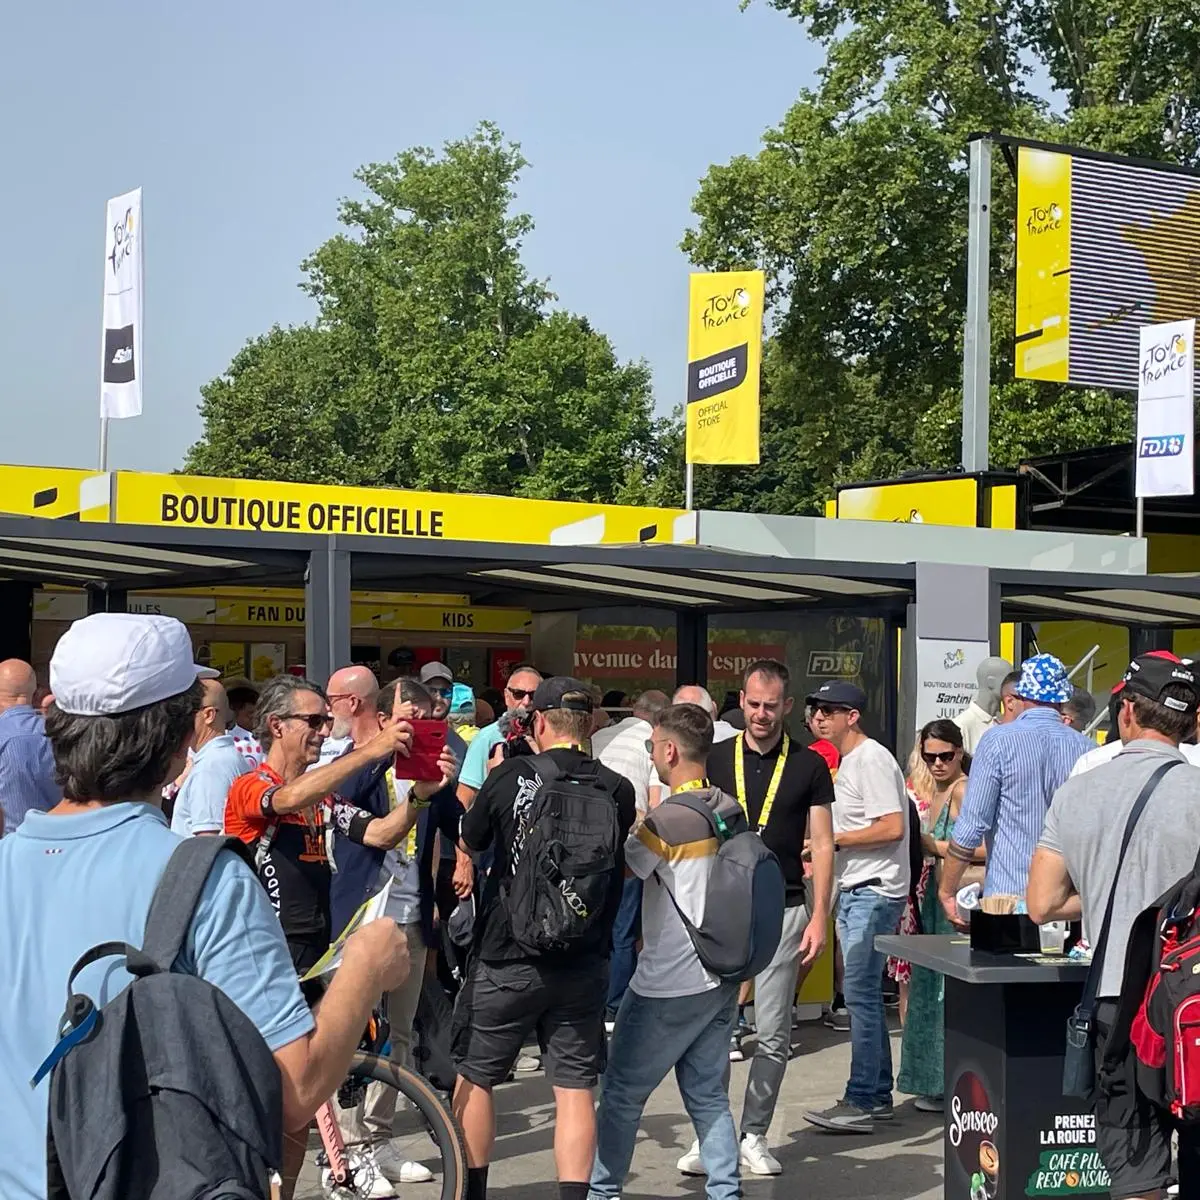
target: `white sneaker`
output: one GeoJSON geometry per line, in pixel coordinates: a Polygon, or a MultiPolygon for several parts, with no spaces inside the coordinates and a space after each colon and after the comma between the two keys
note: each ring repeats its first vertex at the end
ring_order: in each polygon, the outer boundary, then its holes
{"type": "Polygon", "coordinates": [[[615,1031],[615,1020],[605,1020],[605,1030],[607,1035],[611,1037],[615,1031]]]}
{"type": "MultiPolygon", "coordinates": [[[[371,1149],[350,1151],[349,1158],[353,1181],[358,1194],[373,1200],[387,1200],[396,1196],[393,1186],[382,1172],[371,1149]]],[[[331,1170],[327,1167],[322,1171],[321,1184],[324,1195],[331,1196],[342,1193],[334,1189],[331,1170]]]]}
{"type": "Polygon", "coordinates": [[[542,1062],[540,1056],[532,1055],[520,1055],[514,1065],[514,1071],[519,1074],[526,1073],[532,1073],[541,1069],[542,1062]]]}
{"type": "Polygon", "coordinates": [[[740,1143],[740,1159],[743,1166],[755,1175],[770,1176],[782,1174],[781,1164],[769,1151],[766,1139],[763,1135],[745,1134],[740,1143]]]}
{"type": "Polygon", "coordinates": [[[683,1174],[693,1176],[703,1176],[707,1174],[701,1158],[698,1138],[693,1142],[691,1148],[677,1161],[677,1169],[683,1174]]]}
{"type": "Polygon", "coordinates": [[[375,1160],[382,1174],[393,1184],[404,1184],[430,1182],[434,1177],[432,1171],[421,1163],[407,1160],[392,1141],[388,1141],[374,1147],[375,1160]]]}

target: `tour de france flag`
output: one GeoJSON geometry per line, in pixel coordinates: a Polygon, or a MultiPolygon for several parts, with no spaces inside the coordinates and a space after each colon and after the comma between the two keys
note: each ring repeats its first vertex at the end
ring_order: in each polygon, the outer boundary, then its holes
{"type": "Polygon", "coordinates": [[[731,465],[752,465],[760,463],[760,370],[763,322],[764,276],[762,271],[691,274],[690,281],[686,445],[687,463],[731,465]]]}

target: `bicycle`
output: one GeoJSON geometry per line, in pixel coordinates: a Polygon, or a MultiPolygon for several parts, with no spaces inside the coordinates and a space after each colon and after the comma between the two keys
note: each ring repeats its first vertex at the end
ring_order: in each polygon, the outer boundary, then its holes
{"type": "Polygon", "coordinates": [[[450,1111],[435,1089],[421,1076],[373,1053],[356,1053],[346,1081],[339,1090],[337,1099],[326,1102],[316,1113],[316,1122],[323,1148],[317,1164],[330,1170],[325,1195],[338,1198],[367,1195],[374,1180],[367,1164],[348,1151],[338,1125],[335,1104],[351,1108],[361,1100],[369,1082],[378,1081],[396,1089],[401,1098],[409,1102],[400,1121],[409,1128],[401,1130],[395,1139],[405,1145],[415,1140],[420,1146],[404,1157],[424,1162],[434,1170],[434,1181],[423,1185],[403,1184],[406,1197],[412,1189],[423,1189],[416,1194],[447,1200],[465,1200],[467,1181],[467,1159],[463,1138],[450,1111]],[[426,1154],[421,1153],[426,1135],[435,1144],[440,1162],[440,1174],[426,1154]]]}

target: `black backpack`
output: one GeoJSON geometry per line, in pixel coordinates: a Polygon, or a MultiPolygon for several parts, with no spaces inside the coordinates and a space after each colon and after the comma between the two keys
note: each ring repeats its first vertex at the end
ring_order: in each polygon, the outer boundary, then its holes
{"type": "Polygon", "coordinates": [[[513,939],[530,956],[576,951],[604,950],[611,931],[603,926],[620,850],[620,831],[615,797],[601,778],[598,761],[588,760],[570,772],[563,772],[547,753],[529,758],[541,782],[528,804],[519,813],[511,876],[506,889],[506,905],[513,939]]]}
{"type": "Polygon", "coordinates": [[[268,1200],[270,1170],[282,1162],[282,1080],[272,1054],[255,1025],[221,990],[198,977],[170,971],[184,944],[202,888],[219,853],[228,848],[250,863],[240,840],[202,836],[184,840],[173,853],[152,898],[141,950],[120,941],[94,946],[77,961],[67,981],[67,1005],[61,1026],[63,1037],[51,1058],[48,1134],[48,1200],[268,1200]],[[135,979],[98,1011],[90,998],[74,991],[75,978],[87,965],[109,957],[122,957],[135,979]]]}
{"type": "Polygon", "coordinates": [[[751,980],[771,963],[780,942],[786,897],[786,884],[781,864],[757,831],[751,830],[741,807],[732,797],[721,795],[717,810],[693,793],[676,794],[663,802],[685,806],[705,819],[719,844],[708,878],[703,919],[699,925],[693,924],[682,911],[670,889],[666,888],[703,967],[726,983],[751,980]]]}

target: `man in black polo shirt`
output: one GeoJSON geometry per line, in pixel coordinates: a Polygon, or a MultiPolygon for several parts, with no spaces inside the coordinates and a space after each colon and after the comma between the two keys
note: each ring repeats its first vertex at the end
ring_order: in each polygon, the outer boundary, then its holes
{"type": "MultiPolygon", "coordinates": [[[[775,660],[760,660],[747,667],[740,699],[746,731],[713,747],[707,764],[711,784],[738,798],[751,824],[781,861],[787,886],[782,936],[773,960],[753,981],[757,1045],[748,1080],[742,1117],[740,1152],[743,1167],[755,1175],[779,1175],[782,1166],[769,1151],[766,1138],[785,1073],[790,1047],[793,1002],[800,968],[812,964],[825,946],[833,882],[832,777],[823,757],[790,739],[784,727],[792,709],[787,666],[775,660]],[[802,858],[806,836],[811,840],[812,890],[807,899],[802,858]]],[[[686,1173],[699,1173],[699,1155],[687,1155],[678,1165],[686,1173]]]]}

